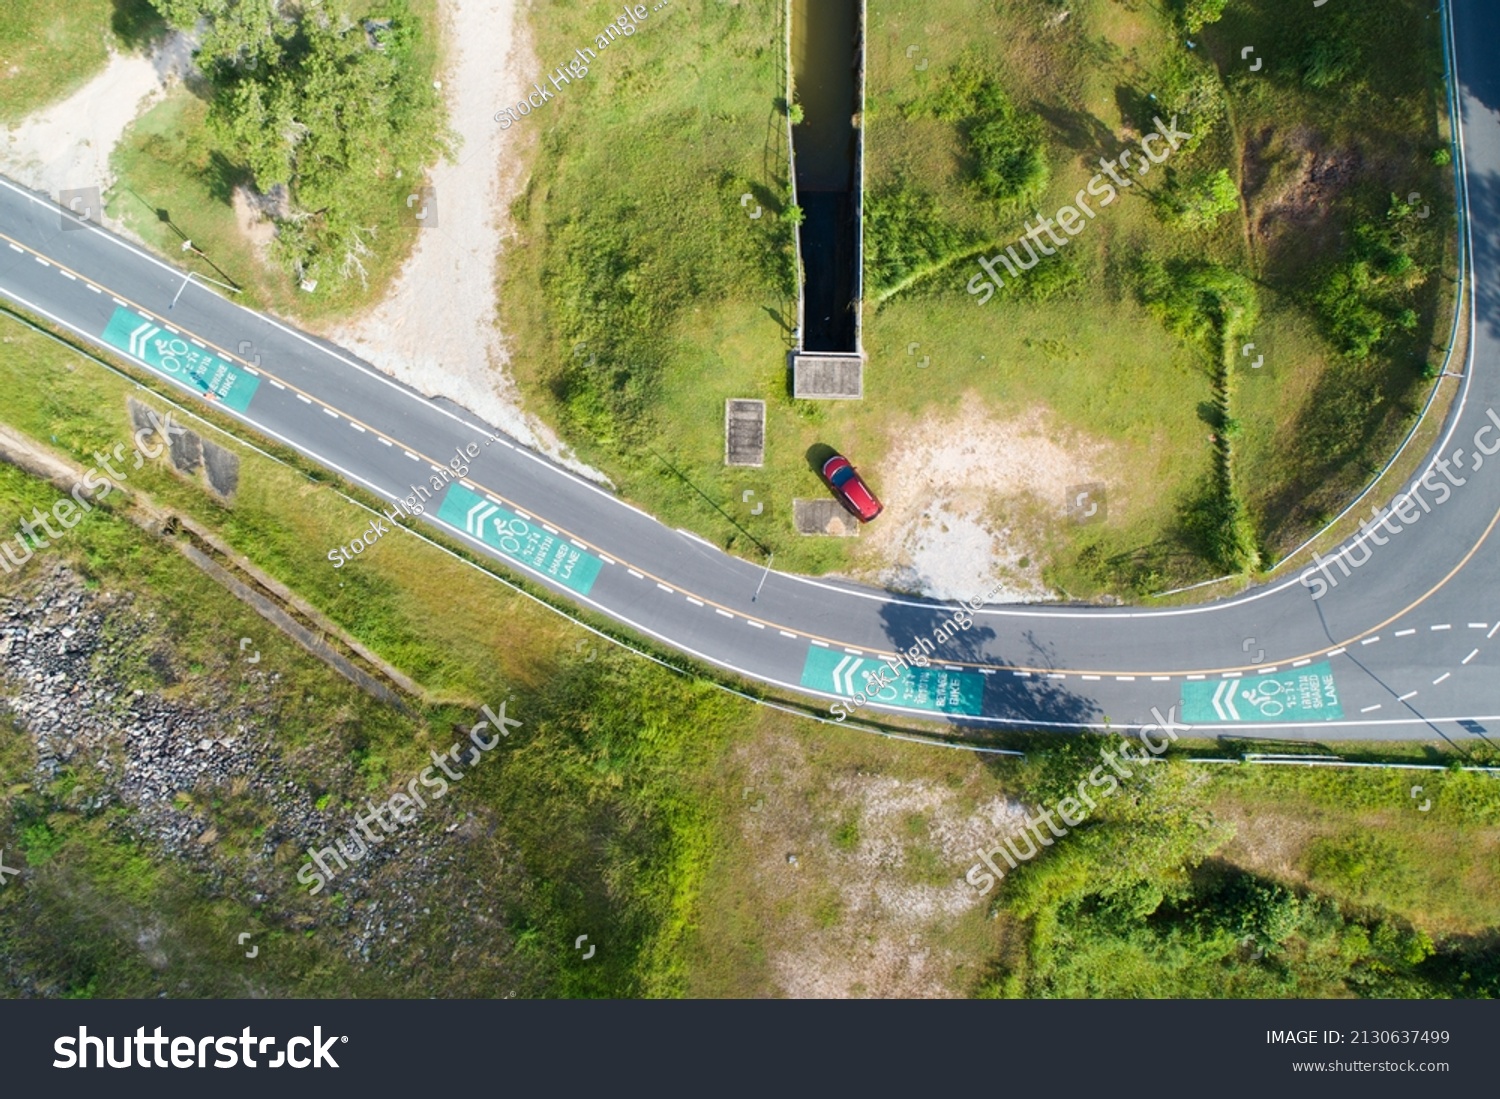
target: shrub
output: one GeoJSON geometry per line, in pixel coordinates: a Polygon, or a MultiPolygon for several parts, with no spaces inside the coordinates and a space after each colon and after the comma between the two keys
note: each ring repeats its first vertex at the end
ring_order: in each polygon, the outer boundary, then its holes
{"type": "Polygon", "coordinates": [[[1358,42],[1345,28],[1335,24],[1329,32],[1311,38],[1302,56],[1299,68],[1303,83],[1310,88],[1322,90],[1345,82],[1360,69],[1362,58],[1358,42]]]}
{"type": "Polygon", "coordinates": [[[1411,304],[1412,292],[1426,281],[1430,272],[1411,255],[1417,244],[1412,205],[1393,195],[1384,222],[1366,222],[1355,226],[1347,259],[1328,272],[1312,298],[1330,338],[1337,348],[1352,359],[1366,359],[1397,331],[1414,332],[1420,320],[1411,304]]]}
{"type": "Polygon", "coordinates": [[[1238,190],[1227,169],[1214,171],[1202,171],[1185,180],[1175,172],[1169,172],[1170,182],[1156,200],[1158,209],[1169,224],[1188,229],[1200,229],[1212,226],[1225,214],[1238,210],[1239,198],[1238,190]]]}
{"type": "Polygon", "coordinates": [[[1228,0],[1179,0],[1178,4],[1179,16],[1186,31],[1191,34],[1200,32],[1204,26],[1220,21],[1228,0]]]}
{"type": "Polygon", "coordinates": [[[958,125],[968,149],[970,182],[983,197],[998,202],[1010,202],[1044,189],[1050,177],[1043,124],[1038,116],[1018,109],[994,79],[969,68],[955,68],[938,91],[909,105],[906,113],[915,117],[929,116],[958,125]]]}
{"type": "Polygon", "coordinates": [[[895,186],[872,194],[866,201],[864,215],[864,247],[865,281],[872,292],[894,291],[904,283],[942,266],[966,248],[967,241],[963,233],[943,219],[941,210],[933,197],[903,181],[895,186]]]}
{"type": "Polygon", "coordinates": [[[1143,303],[1176,334],[1184,338],[1207,341],[1216,336],[1221,340],[1230,338],[1234,333],[1251,328],[1258,314],[1258,300],[1253,283],[1246,277],[1214,263],[1177,260],[1165,265],[1153,260],[1144,260],[1137,267],[1138,293],[1143,303]]]}

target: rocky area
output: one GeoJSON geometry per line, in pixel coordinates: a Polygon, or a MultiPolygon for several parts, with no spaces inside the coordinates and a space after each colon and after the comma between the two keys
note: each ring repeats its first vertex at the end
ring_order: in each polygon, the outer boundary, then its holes
{"type": "MultiPolygon", "coordinates": [[[[305,779],[303,755],[293,764],[276,740],[277,673],[247,669],[248,689],[234,692],[195,680],[190,691],[179,689],[178,655],[162,642],[154,613],[139,609],[136,596],[90,589],[69,567],[53,560],[33,573],[28,592],[0,598],[0,707],[35,743],[37,762],[31,781],[43,791],[69,769],[75,777],[62,808],[91,815],[123,806],[120,828],[154,858],[185,861],[219,892],[255,909],[268,925],[318,930],[353,960],[394,966],[415,926],[431,911],[429,899],[440,880],[451,897],[454,861],[485,828],[454,799],[434,806],[344,870],[320,896],[310,896],[295,878],[309,846],[327,847],[354,823],[351,811],[321,804],[309,782],[352,796],[359,780],[347,759],[314,757],[323,773],[305,779]],[[217,818],[213,807],[227,799],[267,824],[255,829],[217,818]],[[221,832],[232,826],[237,831],[231,846],[221,832]]],[[[453,933],[497,922],[486,892],[460,902],[468,911],[453,933]]]]}

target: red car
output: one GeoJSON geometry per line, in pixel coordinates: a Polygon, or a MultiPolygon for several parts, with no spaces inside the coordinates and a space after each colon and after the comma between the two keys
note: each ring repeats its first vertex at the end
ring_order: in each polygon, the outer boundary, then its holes
{"type": "Polygon", "coordinates": [[[862,522],[870,522],[882,512],[883,506],[871,491],[849,461],[841,455],[836,454],[826,460],[822,468],[822,474],[832,490],[849,509],[853,511],[862,522]]]}

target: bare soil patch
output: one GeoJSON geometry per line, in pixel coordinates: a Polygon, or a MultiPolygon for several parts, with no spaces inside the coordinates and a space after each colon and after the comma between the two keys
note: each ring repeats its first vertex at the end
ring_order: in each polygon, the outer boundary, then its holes
{"type": "MultiPolygon", "coordinates": [[[[1047,408],[1034,406],[1007,418],[971,397],[956,416],[929,414],[913,422],[895,424],[879,490],[886,513],[864,533],[862,544],[865,578],[896,590],[921,591],[939,598],[973,598],[1005,580],[1000,601],[1029,603],[1054,597],[1040,578],[1040,562],[1050,526],[1064,520],[1067,486],[1102,480],[1111,465],[1113,447],[1060,426],[1047,408]]],[[[1127,505],[1125,498],[1110,497],[1111,514],[1119,514],[1127,505]]]]}
{"type": "Polygon", "coordinates": [[[1320,136],[1300,126],[1282,135],[1269,128],[1246,140],[1242,157],[1241,175],[1246,201],[1250,208],[1250,225],[1257,244],[1270,252],[1281,248],[1294,233],[1299,250],[1322,252],[1328,243],[1327,236],[1332,230],[1330,212],[1336,199],[1359,178],[1366,165],[1358,150],[1326,148],[1320,136]]]}

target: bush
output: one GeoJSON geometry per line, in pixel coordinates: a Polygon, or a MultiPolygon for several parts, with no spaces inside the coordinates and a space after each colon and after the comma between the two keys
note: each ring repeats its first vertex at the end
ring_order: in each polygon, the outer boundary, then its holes
{"type": "Polygon", "coordinates": [[[1412,205],[1393,195],[1385,221],[1357,224],[1347,259],[1327,273],[1312,300],[1334,345],[1351,359],[1366,359],[1396,332],[1414,332],[1420,320],[1411,303],[1414,291],[1426,281],[1430,272],[1411,255],[1417,246],[1412,205]]]}
{"type": "Polygon", "coordinates": [[[1321,90],[1343,83],[1361,69],[1362,57],[1358,41],[1350,32],[1346,21],[1334,21],[1327,32],[1311,38],[1300,60],[1299,69],[1303,83],[1308,87],[1321,90]]]}
{"type": "MultiPolygon", "coordinates": [[[[1177,116],[1179,128],[1192,134],[1181,146],[1182,152],[1193,152],[1211,134],[1227,111],[1223,90],[1217,72],[1212,65],[1184,50],[1170,53],[1161,67],[1151,74],[1147,87],[1155,92],[1157,98],[1152,102],[1152,111],[1167,120],[1177,116]]],[[[1135,120],[1141,129],[1150,129],[1152,117],[1148,114],[1135,120]]],[[[1148,101],[1141,95],[1142,110],[1148,101]]]]}
{"type": "Polygon", "coordinates": [[[1156,199],[1158,210],[1169,224],[1188,229],[1210,228],[1225,214],[1237,210],[1239,205],[1239,191],[1226,168],[1215,171],[1204,171],[1196,173],[1185,181],[1176,171],[1169,170],[1169,184],[1156,199]]]}
{"type": "Polygon", "coordinates": [[[1040,117],[1018,109],[995,80],[972,69],[955,68],[939,91],[912,104],[907,113],[915,117],[930,116],[959,125],[967,146],[970,182],[983,197],[998,202],[1010,202],[1044,190],[1051,174],[1046,157],[1045,133],[1040,117]]]}
{"type": "Polygon", "coordinates": [[[1220,21],[1228,0],[1178,0],[1178,12],[1184,28],[1190,34],[1198,33],[1204,26],[1220,21]]]}
{"type": "Polygon", "coordinates": [[[1138,293],[1144,305],[1161,319],[1171,331],[1184,338],[1208,342],[1216,337],[1221,341],[1231,338],[1235,333],[1252,328],[1258,315],[1258,299],[1253,283],[1246,277],[1214,263],[1177,260],[1165,265],[1153,260],[1144,260],[1137,267],[1138,293]]]}
{"type": "Polygon", "coordinates": [[[372,48],[363,25],[351,19],[337,0],[313,0],[297,9],[295,18],[268,13],[260,4],[228,5],[208,0],[153,0],[163,15],[179,27],[203,29],[196,59],[211,86],[210,121],[221,141],[247,166],[260,193],[284,186],[290,198],[290,212],[280,220],[275,249],[289,270],[315,279],[366,279],[364,263],[379,223],[392,205],[398,174],[419,178],[425,166],[447,148],[441,101],[414,55],[421,28],[403,0],[391,0],[382,11],[390,23],[378,32],[380,48],[372,48]]]}
{"type": "Polygon", "coordinates": [[[898,289],[902,284],[939,268],[965,250],[968,242],[961,231],[943,220],[941,210],[933,197],[903,181],[895,186],[872,194],[866,201],[864,213],[865,284],[877,295],[898,289]]]}

